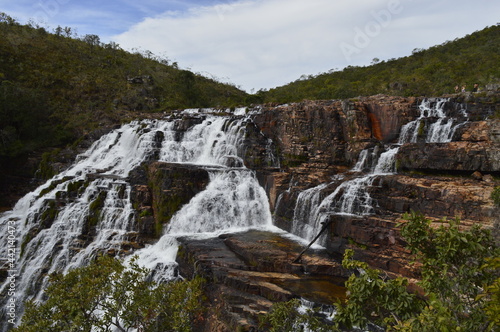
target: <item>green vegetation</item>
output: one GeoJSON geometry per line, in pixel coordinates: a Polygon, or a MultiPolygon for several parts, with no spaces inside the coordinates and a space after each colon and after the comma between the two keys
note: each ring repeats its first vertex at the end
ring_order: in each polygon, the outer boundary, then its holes
{"type": "Polygon", "coordinates": [[[107,196],[107,192],[105,191],[100,191],[97,196],[89,205],[88,222],[88,226],[93,228],[96,227],[100,220],[101,216],[102,209],[104,206],[105,201],[107,196]]]}
{"type": "Polygon", "coordinates": [[[46,291],[47,301],[41,304],[32,301],[26,302],[26,309],[20,325],[11,331],[17,332],[60,331],[128,331],[134,329],[138,331],[192,331],[202,310],[203,292],[203,281],[199,277],[189,281],[180,281],[158,284],[147,280],[148,271],[140,267],[133,261],[128,269],[118,260],[107,256],[102,256],[88,266],[72,270],[65,275],[53,273],[50,277],[50,284],[46,291]]]}
{"type": "Polygon", "coordinates": [[[39,148],[69,144],[88,131],[104,124],[119,123],[125,118],[133,116],[133,112],[164,111],[181,108],[202,107],[229,107],[243,104],[247,94],[234,86],[221,83],[179,68],[167,59],[158,57],[147,51],[131,53],[124,51],[115,43],[102,44],[96,35],[76,36],[70,27],[57,27],[52,34],[33,24],[23,26],[4,13],[0,13],[0,98],[0,158],[16,156],[39,148]]]}
{"type": "MultiPolygon", "coordinates": [[[[458,220],[447,222],[437,228],[431,227],[431,222],[420,214],[412,213],[404,216],[407,221],[401,225],[401,234],[407,240],[408,248],[422,265],[421,270],[421,280],[418,284],[422,294],[415,294],[408,292],[409,281],[405,278],[390,279],[378,270],[370,268],[366,263],[352,260],[353,250],[346,251],[343,266],[354,271],[363,271],[357,275],[353,273],[346,283],[348,297],[345,303],[338,302],[333,325],[329,327],[323,326],[323,330],[334,331],[355,326],[363,328],[369,323],[374,323],[390,331],[429,331],[497,331],[500,325],[500,249],[496,244],[489,230],[482,229],[476,225],[465,231],[461,230],[458,220]]],[[[294,327],[309,323],[316,324],[311,313],[298,314],[296,302],[290,302],[277,305],[264,320],[270,322],[276,331],[295,331],[294,327]],[[279,329],[282,320],[285,328],[279,329]]]]}
{"type": "Polygon", "coordinates": [[[493,191],[491,195],[491,197],[494,202],[496,206],[500,207],[500,186],[496,186],[493,191]]]}
{"type": "Polygon", "coordinates": [[[260,327],[263,331],[276,332],[290,332],[303,331],[306,326],[309,331],[320,332],[332,331],[333,327],[326,324],[320,320],[313,310],[309,310],[305,313],[299,313],[300,302],[297,298],[287,302],[280,302],[273,305],[271,310],[268,314],[261,318],[260,327]]]}
{"type": "Polygon", "coordinates": [[[471,91],[474,83],[478,83],[480,87],[484,90],[486,84],[495,83],[500,84],[499,64],[500,60],[500,25],[495,25],[453,41],[448,41],[440,45],[432,47],[426,50],[416,48],[411,56],[383,61],[374,60],[372,65],[364,67],[358,67],[350,66],[340,71],[333,71],[301,79],[283,86],[266,91],[260,91],[256,94],[265,102],[275,102],[282,103],[300,101],[306,99],[341,99],[373,95],[381,93],[390,95],[413,96],[436,96],[455,92],[454,87],[467,84],[466,91],[471,91]]]}
{"type": "Polygon", "coordinates": [[[285,167],[297,167],[306,162],[309,160],[309,157],[306,155],[284,154],[284,159],[281,164],[285,167]]]}

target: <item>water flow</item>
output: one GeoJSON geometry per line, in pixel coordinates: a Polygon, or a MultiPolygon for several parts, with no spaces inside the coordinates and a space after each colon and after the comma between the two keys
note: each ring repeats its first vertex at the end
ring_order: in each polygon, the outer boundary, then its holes
{"type": "Polygon", "coordinates": [[[233,159],[237,160],[237,164],[242,165],[242,160],[238,155],[238,147],[243,135],[239,134],[239,130],[243,130],[242,126],[243,120],[237,121],[230,121],[224,117],[209,117],[200,124],[193,127],[182,135],[181,139],[177,140],[178,133],[174,131],[167,132],[160,153],[160,160],[175,163],[189,163],[201,165],[226,165],[233,159]]]}
{"type": "Polygon", "coordinates": [[[400,144],[409,143],[415,143],[420,139],[427,143],[442,143],[451,142],[456,129],[463,125],[467,120],[468,116],[466,111],[462,108],[461,113],[458,117],[452,117],[449,110],[445,112],[445,107],[449,99],[437,98],[439,99],[426,99],[419,105],[420,113],[418,118],[408,123],[402,127],[398,143],[400,144]]]}
{"type": "MultiPolygon", "coordinates": [[[[5,246],[0,247],[0,257],[12,257],[11,273],[15,280],[15,294],[11,296],[10,281],[6,281],[0,288],[1,299],[0,303],[4,315],[7,301],[15,301],[17,318],[22,315],[22,303],[29,298],[40,300],[47,283],[47,275],[53,272],[65,272],[72,268],[85,265],[99,252],[111,252],[119,255],[127,253],[123,245],[128,236],[136,233],[135,212],[130,201],[131,188],[127,181],[128,173],[144,161],[158,159],[169,162],[216,166],[217,170],[210,171],[210,182],[206,190],[200,193],[173,218],[167,232],[189,234],[195,233],[218,232],[229,229],[271,225],[271,218],[266,194],[256,180],[254,174],[243,166],[239,145],[244,137],[245,119],[234,120],[206,115],[206,119],[182,132],[176,130],[177,120],[165,121],[147,120],[128,124],[103,136],[84,153],[80,155],[69,169],[56,176],[20,200],[13,210],[0,215],[0,241],[8,243],[9,229],[12,228],[12,248],[5,246]],[[9,256],[9,249],[16,254],[9,256]]],[[[156,279],[168,279],[173,277],[175,256],[177,248],[174,236],[161,237],[158,243],[139,252],[140,262],[147,266],[154,263],[156,279]],[[160,255],[163,266],[153,258],[160,255]]]]}
{"type": "MultiPolygon", "coordinates": [[[[321,229],[321,223],[324,221],[321,214],[320,208],[320,204],[323,198],[322,195],[322,191],[326,188],[328,184],[320,184],[320,185],[303,191],[299,194],[294,211],[294,215],[293,219],[292,228],[290,232],[303,238],[310,241],[317,235],[318,229],[321,229]]],[[[323,239],[319,239],[320,244],[323,239]]]]}
{"type": "Polygon", "coordinates": [[[195,196],[174,215],[165,230],[163,235],[157,243],[136,252],[139,264],[148,268],[153,271],[153,279],[159,281],[172,279],[176,277],[176,256],[178,244],[176,238],[180,236],[202,237],[203,238],[216,236],[224,232],[240,231],[251,228],[272,228],[272,219],[267,196],[265,191],[256,180],[254,172],[244,167],[242,161],[235,166],[234,160],[241,160],[241,155],[244,150],[241,143],[244,138],[244,130],[245,120],[238,122],[217,124],[218,128],[222,128],[226,131],[210,131],[208,143],[211,147],[210,151],[203,149],[195,149],[202,152],[191,161],[205,165],[218,165],[216,169],[208,167],[210,177],[210,181],[206,189],[195,196]]]}

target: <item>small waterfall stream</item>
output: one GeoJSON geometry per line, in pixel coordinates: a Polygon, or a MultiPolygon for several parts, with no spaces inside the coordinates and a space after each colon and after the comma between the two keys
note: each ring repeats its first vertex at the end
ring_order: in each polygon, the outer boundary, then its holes
{"type": "Polygon", "coordinates": [[[445,113],[445,104],[450,100],[445,98],[439,98],[435,100],[431,99],[426,99],[419,105],[420,115],[417,119],[408,123],[402,127],[398,142],[399,144],[410,143],[416,143],[420,136],[425,143],[444,143],[452,141],[455,130],[468,121],[468,115],[465,109],[461,109],[457,115],[452,116],[449,111],[445,113]]]}
{"type": "MultiPolygon", "coordinates": [[[[306,190],[300,193],[297,199],[291,232],[300,237],[310,241],[316,236],[322,224],[328,220],[331,215],[346,215],[359,216],[370,215],[374,213],[374,202],[368,191],[378,177],[396,173],[396,165],[395,161],[401,144],[414,143],[421,139],[427,143],[444,143],[452,141],[455,130],[468,121],[468,113],[463,109],[459,110],[458,116],[453,116],[444,110],[448,99],[425,99],[419,106],[420,114],[418,118],[402,126],[399,138],[397,143],[383,147],[377,146],[373,148],[362,150],[359,155],[356,165],[351,169],[351,173],[357,174],[351,179],[338,183],[338,179],[334,179],[331,183],[323,184],[306,190]],[[337,186],[332,193],[325,195],[323,191],[330,186],[337,186]]],[[[317,244],[323,244],[327,237],[324,235],[318,239],[317,244]]]]}

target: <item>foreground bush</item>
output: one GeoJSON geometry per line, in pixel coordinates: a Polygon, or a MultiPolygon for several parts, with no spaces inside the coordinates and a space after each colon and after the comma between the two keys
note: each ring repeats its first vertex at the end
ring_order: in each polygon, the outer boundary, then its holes
{"type": "Polygon", "coordinates": [[[202,280],[198,278],[190,281],[179,281],[158,284],[147,280],[148,271],[133,262],[128,269],[119,260],[105,256],[99,258],[88,266],[75,269],[65,275],[57,274],[50,275],[50,284],[46,291],[47,300],[43,303],[28,302],[20,327],[14,328],[14,332],[67,331],[190,331],[203,311],[201,304],[203,299],[202,280]]]}
{"type": "MultiPolygon", "coordinates": [[[[439,228],[431,227],[431,221],[416,212],[403,216],[407,221],[401,225],[401,234],[407,242],[407,247],[422,265],[420,286],[424,297],[408,292],[408,280],[404,278],[389,279],[383,272],[369,267],[366,263],[353,260],[354,251],[346,250],[342,266],[354,271],[346,283],[348,297],[345,303],[336,303],[337,311],[330,326],[322,326],[320,331],[335,331],[356,328],[366,329],[368,325],[375,324],[389,331],[425,332],[444,331],[498,331],[500,326],[500,251],[490,231],[476,225],[467,230],[462,230],[459,220],[444,222],[439,228]]],[[[296,303],[278,304],[263,320],[271,323],[274,331],[296,331],[297,326],[311,326],[315,324],[314,316],[310,313],[300,314],[296,303]],[[285,325],[280,320],[286,320],[285,325]]]]}

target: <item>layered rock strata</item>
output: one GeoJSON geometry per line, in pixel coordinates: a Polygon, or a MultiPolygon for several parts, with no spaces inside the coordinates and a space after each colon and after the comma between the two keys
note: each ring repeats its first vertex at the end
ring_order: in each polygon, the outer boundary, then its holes
{"type": "MultiPolygon", "coordinates": [[[[406,143],[399,147],[395,162],[396,173],[386,176],[377,176],[366,190],[373,200],[373,212],[366,216],[336,217],[330,226],[328,238],[325,244],[332,254],[340,254],[348,247],[355,248],[358,257],[386,271],[413,277],[416,272],[407,264],[410,259],[396,226],[405,212],[418,211],[435,220],[460,218],[465,226],[478,223],[491,228],[498,227],[497,210],[490,197],[494,188],[499,185],[498,177],[500,170],[500,143],[498,137],[500,130],[500,122],[492,118],[499,104],[485,100],[475,100],[467,104],[453,98],[444,103],[444,108],[450,115],[467,113],[467,121],[457,129],[450,143],[427,143],[419,137],[415,143],[406,143]]],[[[305,190],[323,184],[327,186],[321,190],[320,199],[324,198],[336,190],[341,183],[352,176],[351,171],[363,149],[398,143],[401,127],[419,117],[422,98],[405,98],[380,95],[348,101],[309,101],[288,105],[265,108],[253,119],[265,135],[271,137],[276,142],[282,167],[279,173],[260,170],[263,185],[267,188],[274,214],[274,223],[285,230],[292,231],[298,195],[305,190]],[[345,180],[336,181],[339,176],[345,180]]]]}
{"type": "Polygon", "coordinates": [[[293,263],[303,247],[297,242],[274,233],[259,231],[242,232],[222,235],[216,238],[201,240],[186,238],[178,239],[181,244],[177,258],[181,274],[189,278],[195,275],[202,275],[209,283],[208,290],[209,302],[213,305],[208,309],[205,330],[222,332],[239,330],[250,331],[257,331],[259,324],[259,317],[269,311],[273,303],[290,300],[293,298],[300,297],[318,304],[332,305],[337,299],[345,297],[345,291],[342,285],[348,272],[324,250],[310,250],[303,255],[298,263],[293,263]]]}

